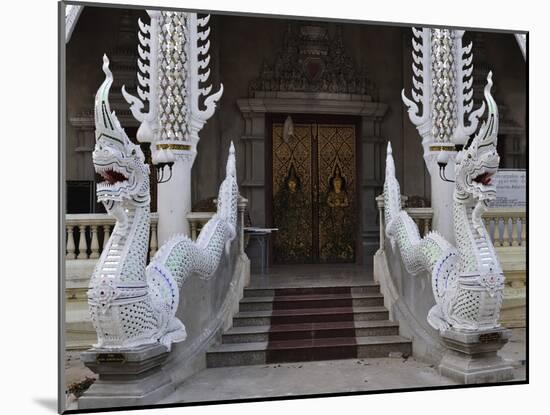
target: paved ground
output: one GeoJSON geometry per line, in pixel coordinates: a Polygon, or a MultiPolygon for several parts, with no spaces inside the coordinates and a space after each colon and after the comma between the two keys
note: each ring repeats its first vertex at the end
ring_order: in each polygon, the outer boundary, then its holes
{"type": "Polygon", "coordinates": [[[78,382],[83,380],[87,377],[92,377],[97,378],[97,375],[90,370],[84,366],[80,360],[80,351],[67,351],[66,354],[65,368],[66,388],[73,383],[78,382]]]}
{"type": "MultiPolygon", "coordinates": [[[[80,359],[80,351],[66,351],[65,370],[65,385],[66,391],[72,384],[83,381],[88,377],[91,377],[97,379],[98,376],[86,367],[83,364],[80,359]]],[[[66,394],[66,409],[77,409],[75,396],[72,394],[66,394]]]]}
{"type": "MultiPolygon", "coordinates": [[[[328,361],[214,368],[201,371],[187,380],[170,396],[160,403],[209,401],[299,395],[380,390],[449,385],[457,383],[438,374],[437,368],[415,360],[414,358],[388,357],[389,358],[336,360],[328,361]]],[[[348,285],[360,284],[373,278],[365,274],[364,267],[320,266],[291,267],[291,272],[284,267],[273,268],[267,276],[254,275],[250,287],[261,286],[283,287],[308,285],[319,286],[339,284],[348,285]]],[[[525,379],[525,329],[513,329],[511,339],[500,352],[501,356],[513,364],[515,380],[525,379]]],[[[73,383],[82,381],[87,377],[97,377],[91,371],[84,367],[79,358],[80,352],[67,352],[65,368],[67,386],[73,383]]],[[[68,409],[76,409],[76,403],[73,396],[68,396],[68,409]]]]}
{"type": "Polygon", "coordinates": [[[514,367],[514,380],[524,380],[526,377],[526,328],[519,328],[515,329],[512,329],[512,335],[509,341],[498,354],[504,359],[511,362],[514,367]]]}
{"type": "MultiPolygon", "coordinates": [[[[438,374],[436,367],[416,361],[413,357],[406,359],[394,357],[390,358],[356,359],[282,364],[216,368],[204,370],[184,382],[175,393],[165,399],[161,403],[209,401],[312,394],[399,389],[418,387],[453,385],[457,383],[438,374]]],[[[515,380],[525,379],[525,329],[514,329],[512,339],[501,351],[501,356],[514,363],[515,380]]]]}
{"type": "Polygon", "coordinates": [[[412,357],[406,360],[401,358],[377,358],[375,359],[358,359],[266,365],[232,367],[208,369],[194,376],[182,384],[174,394],[166,398],[162,403],[189,402],[298,395],[379,390],[419,386],[451,385],[455,383],[449,379],[439,376],[434,368],[416,361],[412,357]]]}
{"type": "MultiPolygon", "coordinates": [[[[407,359],[396,357],[392,358],[358,359],[233,367],[208,369],[200,372],[183,383],[174,394],[166,398],[161,403],[209,401],[325,393],[346,392],[448,385],[457,384],[451,380],[439,375],[436,368],[418,361],[411,357],[407,359]]],[[[500,351],[502,357],[512,362],[514,366],[515,380],[525,379],[525,329],[513,329],[511,341],[500,351]]],[[[67,385],[82,380],[87,376],[96,376],[83,366],[79,358],[80,352],[68,352],[65,366],[67,385]]],[[[69,409],[77,409],[72,396],[69,400],[69,409]]]]}
{"type": "Polygon", "coordinates": [[[284,287],[296,287],[339,286],[360,285],[369,281],[373,281],[372,273],[366,265],[361,266],[354,264],[293,264],[291,265],[278,265],[270,268],[268,274],[251,274],[250,285],[246,288],[267,287],[275,288],[284,287]]]}

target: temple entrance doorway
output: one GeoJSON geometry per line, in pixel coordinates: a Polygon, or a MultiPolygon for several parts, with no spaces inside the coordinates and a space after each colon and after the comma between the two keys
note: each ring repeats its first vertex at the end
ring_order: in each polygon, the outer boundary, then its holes
{"type": "Polygon", "coordinates": [[[357,261],[357,246],[359,239],[359,206],[360,200],[357,196],[357,183],[359,162],[357,156],[358,118],[342,116],[337,117],[286,115],[269,117],[267,121],[269,144],[268,174],[271,191],[266,192],[268,196],[268,217],[272,226],[279,229],[272,237],[272,256],[274,264],[311,263],[353,263],[357,261]]]}

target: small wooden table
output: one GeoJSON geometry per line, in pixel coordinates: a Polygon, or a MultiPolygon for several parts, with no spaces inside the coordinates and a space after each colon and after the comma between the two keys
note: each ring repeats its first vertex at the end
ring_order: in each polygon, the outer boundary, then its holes
{"type": "Polygon", "coordinates": [[[278,228],[271,228],[249,227],[244,227],[243,229],[245,234],[252,238],[257,239],[260,245],[261,253],[261,273],[265,275],[265,272],[269,266],[269,258],[268,239],[271,233],[278,230],[278,228]]]}

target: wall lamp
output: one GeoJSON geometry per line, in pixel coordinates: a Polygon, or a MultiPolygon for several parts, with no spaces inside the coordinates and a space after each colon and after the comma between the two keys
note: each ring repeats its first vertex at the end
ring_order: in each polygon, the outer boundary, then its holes
{"type": "Polygon", "coordinates": [[[168,182],[172,177],[172,168],[175,161],[175,157],[173,153],[170,149],[160,149],[152,153],[152,162],[157,172],[157,183],[159,184],[168,182]],[[165,177],[166,169],[168,167],[168,177],[165,177]]]}

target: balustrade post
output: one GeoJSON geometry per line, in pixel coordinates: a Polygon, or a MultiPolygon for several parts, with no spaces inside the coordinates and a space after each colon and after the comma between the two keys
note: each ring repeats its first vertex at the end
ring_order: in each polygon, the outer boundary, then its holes
{"type": "Polygon", "coordinates": [[[503,246],[510,246],[510,240],[509,221],[509,217],[505,215],[504,219],[503,238],[503,246]]]}
{"type": "Polygon", "coordinates": [[[75,259],[76,255],[75,254],[75,244],[73,232],[74,226],[72,225],[67,225],[67,243],[66,248],[67,252],[66,255],[66,259],[75,259]]]}
{"type": "Polygon", "coordinates": [[[154,256],[157,251],[158,247],[157,230],[157,224],[152,222],[151,223],[151,227],[150,246],[150,259],[154,256]]]}
{"type": "Polygon", "coordinates": [[[197,237],[197,221],[195,220],[194,219],[191,223],[191,237],[193,241],[196,241],[197,237]]]}
{"type": "Polygon", "coordinates": [[[102,247],[104,251],[106,249],[107,243],[110,237],[110,225],[106,224],[107,225],[103,225],[104,232],[103,245],[102,247]]]}
{"type": "Polygon", "coordinates": [[[98,226],[96,225],[91,225],[91,248],[90,259],[94,259],[99,258],[99,251],[98,230],[98,226]]]}
{"type": "Polygon", "coordinates": [[[496,216],[491,219],[494,221],[494,226],[491,235],[492,241],[494,246],[502,246],[500,238],[500,230],[499,232],[500,218],[496,216]]]}
{"type": "Polygon", "coordinates": [[[521,246],[526,246],[526,233],[527,217],[525,216],[521,224],[521,246]]]}
{"type": "Polygon", "coordinates": [[[429,218],[425,218],[423,221],[424,223],[424,227],[423,236],[427,235],[429,232],[430,231],[429,218]]]}
{"type": "Polygon", "coordinates": [[[85,235],[86,229],[86,225],[82,224],[78,226],[79,230],[79,242],[78,246],[79,252],[77,258],[78,259],[87,259],[87,250],[86,233],[85,235]]]}
{"type": "Polygon", "coordinates": [[[519,227],[521,223],[521,219],[518,217],[516,218],[512,218],[512,246],[519,246],[518,236],[519,232],[519,227]]]}
{"type": "Polygon", "coordinates": [[[244,214],[248,203],[248,199],[245,198],[240,195],[239,194],[238,202],[237,204],[240,222],[239,233],[239,239],[240,249],[239,249],[241,254],[244,254],[244,229],[245,225],[244,220],[244,214]]]}
{"type": "Polygon", "coordinates": [[[382,250],[384,249],[385,240],[384,237],[384,202],[383,195],[379,195],[375,199],[377,203],[379,214],[379,249],[382,250]]]}

